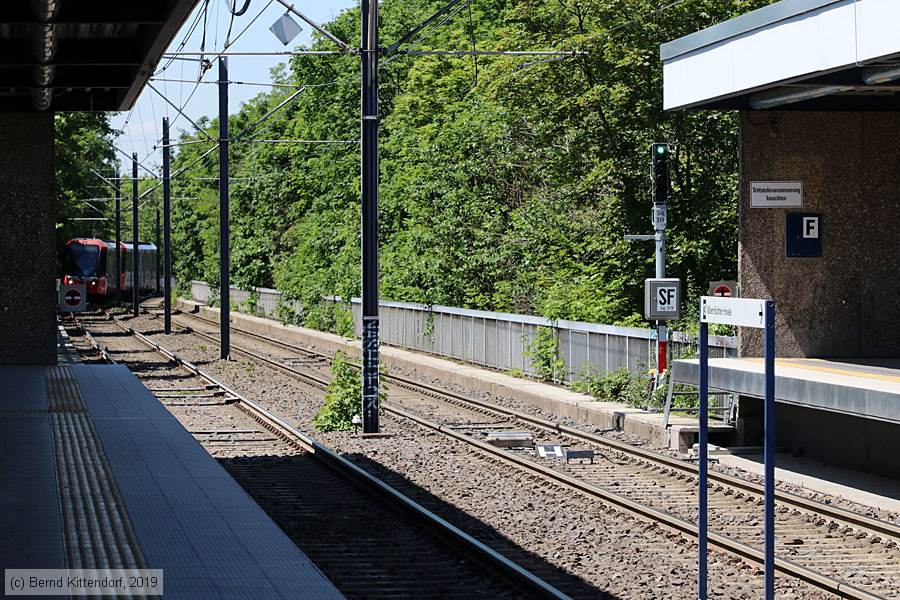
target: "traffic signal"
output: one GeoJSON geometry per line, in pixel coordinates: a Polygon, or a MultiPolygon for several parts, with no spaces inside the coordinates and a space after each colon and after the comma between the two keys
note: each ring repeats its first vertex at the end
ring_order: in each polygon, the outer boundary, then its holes
{"type": "Polygon", "coordinates": [[[667,202],[669,187],[668,158],[669,152],[668,144],[662,143],[653,143],[651,146],[651,176],[653,201],[657,204],[663,204],[667,202]]]}

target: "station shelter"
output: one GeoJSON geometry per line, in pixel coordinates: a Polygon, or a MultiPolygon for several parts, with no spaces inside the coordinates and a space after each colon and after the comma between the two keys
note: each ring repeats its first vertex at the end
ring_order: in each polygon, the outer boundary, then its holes
{"type": "MultiPolygon", "coordinates": [[[[740,296],[776,300],[778,445],[793,453],[818,458],[828,463],[900,477],[900,344],[900,170],[900,35],[900,3],[895,0],[784,0],[660,46],[664,72],[664,108],[671,111],[710,110],[739,111],[739,229],[738,264],[740,296]]],[[[740,358],[711,360],[710,386],[740,395],[736,444],[759,442],[762,425],[762,330],[741,329],[738,333],[740,358]]],[[[673,368],[675,380],[697,382],[697,361],[677,361],[673,368]]]]}
{"type": "Polygon", "coordinates": [[[4,2],[0,10],[0,208],[0,264],[4,265],[3,283],[0,287],[0,365],[52,365],[57,361],[55,228],[56,218],[54,131],[54,113],[72,111],[119,111],[131,109],[165,50],[195,5],[197,0],[166,0],[155,2],[37,0],[4,2]]]}
{"type": "MultiPolygon", "coordinates": [[[[160,570],[153,589],[169,598],[343,598],[336,588],[145,386],[122,364],[81,364],[57,326],[56,269],[56,167],[54,152],[54,113],[61,111],[118,111],[130,109],[198,0],[160,0],[149,2],[114,0],[10,0],[0,4],[0,262],[3,266],[0,300],[0,572],[10,579],[14,569],[127,569],[129,573],[160,570]]],[[[4,590],[15,590],[13,579],[4,580],[4,590]]]]}

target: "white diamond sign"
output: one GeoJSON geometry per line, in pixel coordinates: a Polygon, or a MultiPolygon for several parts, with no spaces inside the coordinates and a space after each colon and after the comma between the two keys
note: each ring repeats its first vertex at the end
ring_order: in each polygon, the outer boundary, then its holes
{"type": "Polygon", "coordinates": [[[285,13],[269,28],[273,34],[286,46],[302,31],[302,27],[297,23],[293,19],[289,14],[285,13]]]}

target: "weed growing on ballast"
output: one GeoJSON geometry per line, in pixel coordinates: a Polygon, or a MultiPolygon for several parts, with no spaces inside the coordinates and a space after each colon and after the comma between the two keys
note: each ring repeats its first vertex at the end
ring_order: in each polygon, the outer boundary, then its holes
{"type": "MultiPolygon", "coordinates": [[[[324,404],[314,417],[313,422],[315,430],[321,432],[342,431],[354,429],[352,421],[353,416],[361,413],[361,374],[349,362],[346,353],[339,350],[335,355],[331,367],[333,378],[329,384],[324,404]]],[[[386,401],[387,395],[383,383],[379,395],[380,402],[386,401]]]]}

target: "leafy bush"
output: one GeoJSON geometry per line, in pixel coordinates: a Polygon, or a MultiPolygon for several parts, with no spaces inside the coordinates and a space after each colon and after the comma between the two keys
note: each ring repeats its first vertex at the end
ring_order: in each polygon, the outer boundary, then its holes
{"type": "Polygon", "coordinates": [[[334,332],[344,337],[351,338],[355,338],[355,328],[352,311],[348,309],[337,308],[334,313],[334,332]]]}
{"type": "Polygon", "coordinates": [[[630,406],[645,406],[647,401],[650,380],[647,376],[632,374],[627,368],[623,367],[619,369],[602,375],[591,371],[581,373],[580,378],[571,385],[574,391],[591,395],[597,400],[601,401],[624,402],[630,406]]]}
{"type": "Polygon", "coordinates": [[[259,306],[259,292],[256,290],[252,290],[248,297],[242,304],[240,310],[246,314],[257,315],[259,306]]]}
{"type": "Polygon", "coordinates": [[[303,320],[301,315],[296,311],[292,302],[286,299],[284,295],[278,297],[275,309],[275,316],[277,320],[283,324],[301,325],[303,320]]]}
{"type": "Polygon", "coordinates": [[[561,374],[566,365],[558,355],[559,340],[556,336],[553,329],[549,327],[539,327],[533,338],[529,340],[527,335],[523,335],[526,345],[523,355],[529,359],[537,377],[545,381],[554,381],[557,375],[561,374]]]}
{"type": "MultiPolygon", "coordinates": [[[[353,416],[361,413],[361,373],[351,365],[345,352],[339,350],[334,357],[331,368],[333,377],[329,385],[324,404],[314,417],[313,422],[316,431],[325,432],[350,430],[354,428],[352,421],[353,416]]],[[[386,388],[382,383],[379,393],[379,399],[382,403],[387,400],[386,388]]],[[[381,373],[383,377],[387,373],[382,366],[381,373]]]]}
{"type": "Polygon", "coordinates": [[[313,422],[316,431],[325,432],[348,430],[353,429],[352,417],[361,413],[361,374],[349,364],[347,356],[343,351],[338,351],[333,358],[331,369],[333,377],[329,385],[324,404],[314,417],[313,422]]]}

